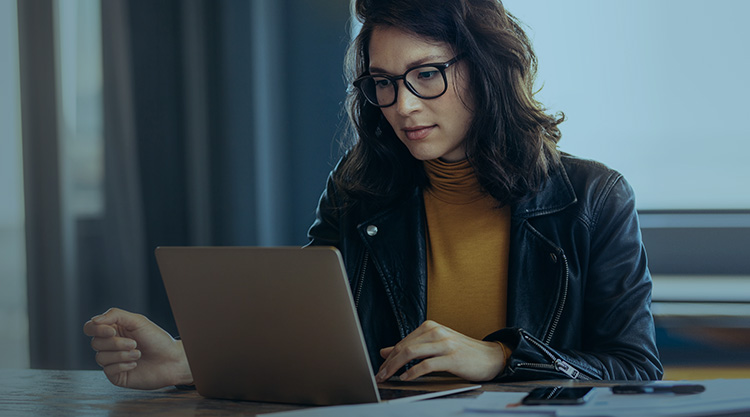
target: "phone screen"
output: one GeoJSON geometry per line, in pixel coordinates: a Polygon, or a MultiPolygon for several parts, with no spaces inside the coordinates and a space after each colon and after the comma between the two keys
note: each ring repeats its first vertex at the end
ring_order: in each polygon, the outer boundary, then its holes
{"type": "Polygon", "coordinates": [[[522,400],[522,404],[527,405],[572,405],[583,404],[590,396],[592,391],[592,387],[569,387],[556,386],[552,387],[541,387],[533,390],[522,400]]]}

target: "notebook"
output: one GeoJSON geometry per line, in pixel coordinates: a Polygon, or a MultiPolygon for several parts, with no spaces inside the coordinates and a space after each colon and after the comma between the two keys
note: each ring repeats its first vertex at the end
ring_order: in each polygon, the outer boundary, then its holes
{"type": "MultiPolygon", "coordinates": [[[[318,405],[352,404],[383,401],[374,377],[340,253],[333,247],[158,247],[155,252],[160,271],[198,392],[204,397],[256,401],[318,405]]],[[[478,388],[471,384],[460,384],[424,389],[417,384],[402,384],[397,391],[401,395],[414,394],[389,401],[411,401],[446,395],[478,388]]]]}

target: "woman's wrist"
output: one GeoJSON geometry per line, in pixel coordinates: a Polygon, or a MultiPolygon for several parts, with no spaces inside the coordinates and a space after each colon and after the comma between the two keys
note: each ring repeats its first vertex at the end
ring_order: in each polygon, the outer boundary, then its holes
{"type": "Polygon", "coordinates": [[[501,342],[497,341],[497,342],[500,346],[502,350],[504,359],[503,360],[503,368],[505,368],[512,353],[511,349],[505,344],[501,342]]]}
{"type": "Polygon", "coordinates": [[[194,384],[192,376],[190,372],[189,371],[185,374],[183,374],[179,376],[178,375],[177,382],[172,385],[174,385],[178,387],[189,387],[194,386],[194,384]]]}
{"type": "Polygon", "coordinates": [[[192,386],[194,382],[193,378],[185,352],[183,344],[181,340],[176,340],[177,345],[179,353],[178,354],[179,359],[178,361],[179,365],[175,377],[175,383],[172,385],[181,386],[192,386]]]}

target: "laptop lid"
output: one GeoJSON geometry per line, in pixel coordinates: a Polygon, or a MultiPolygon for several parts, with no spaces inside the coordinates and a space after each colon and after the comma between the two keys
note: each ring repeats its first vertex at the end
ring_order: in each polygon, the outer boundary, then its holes
{"type": "Polygon", "coordinates": [[[288,403],[324,405],[375,402],[380,400],[340,254],[334,247],[293,248],[225,247],[158,247],[155,252],[160,271],[198,392],[205,397],[288,403]]]}

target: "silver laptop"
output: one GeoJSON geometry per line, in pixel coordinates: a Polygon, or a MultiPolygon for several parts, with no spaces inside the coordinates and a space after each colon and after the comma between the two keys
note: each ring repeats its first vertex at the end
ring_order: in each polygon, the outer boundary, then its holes
{"type": "MultiPolygon", "coordinates": [[[[160,247],[155,250],[158,264],[198,392],[204,397],[301,404],[326,405],[361,403],[382,401],[372,370],[340,253],[332,247],[291,248],[225,247],[160,247]]],[[[408,384],[397,391],[405,396],[400,401],[425,399],[480,388],[470,384],[454,384],[443,389],[422,391],[408,384]]]]}

